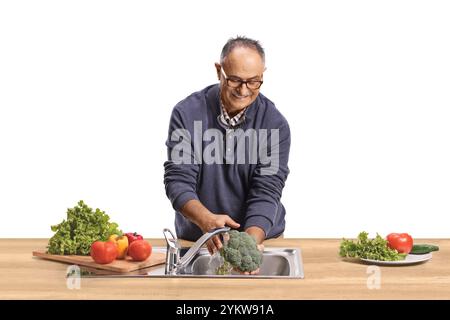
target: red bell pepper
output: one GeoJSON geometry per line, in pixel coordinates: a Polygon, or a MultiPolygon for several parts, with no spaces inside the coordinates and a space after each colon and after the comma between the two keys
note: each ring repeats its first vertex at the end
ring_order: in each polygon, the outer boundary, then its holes
{"type": "Polygon", "coordinates": [[[140,235],[135,232],[134,233],[132,232],[128,232],[130,233],[125,233],[125,235],[128,239],[128,243],[130,244],[134,241],[139,240],[143,240],[143,239],[142,235],[140,235]]]}

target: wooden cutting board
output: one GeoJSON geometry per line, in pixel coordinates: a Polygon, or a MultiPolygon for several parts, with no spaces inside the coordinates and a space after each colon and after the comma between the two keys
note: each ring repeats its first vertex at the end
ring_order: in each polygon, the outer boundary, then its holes
{"type": "Polygon", "coordinates": [[[125,273],[130,272],[149,267],[165,263],[165,253],[161,252],[152,252],[151,256],[147,260],[139,262],[133,260],[128,255],[127,258],[123,260],[116,260],[111,263],[107,264],[99,264],[95,263],[91,256],[69,255],[55,255],[49,254],[44,251],[32,251],[33,256],[45,259],[61,262],[72,264],[85,266],[93,268],[112,271],[120,273],[125,273]]]}

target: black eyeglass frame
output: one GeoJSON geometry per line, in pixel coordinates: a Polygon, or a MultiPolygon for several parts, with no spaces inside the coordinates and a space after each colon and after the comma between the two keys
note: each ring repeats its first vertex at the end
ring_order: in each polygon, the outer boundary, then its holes
{"type": "Polygon", "coordinates": [[[263,84],[263,80],[250,80],[234,79],[230,79],[226,74],[222,66],[221,67],[221,71],[226,81],[227,86],[228,86],[231,88],[239,88],[244,84],[246,85],[247,89],[251,90],[255,90],[259,89],[262,85],[263,84]],[[258,84],[258,86],[253,88],[249,87],[248,83],[252,84],[253,83],[258,84]],[[235,84],[230,85],[230,81],[233,81],[237,83],[235,84]]]}

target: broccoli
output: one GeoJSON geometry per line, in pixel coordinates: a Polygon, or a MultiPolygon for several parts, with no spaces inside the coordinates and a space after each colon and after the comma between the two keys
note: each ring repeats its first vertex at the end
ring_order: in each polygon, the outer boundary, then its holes
{"type": "Polygon", "coordinates": [[[255,239],[246,232],[240,232],[236,230],[229,231],[229,240],[225,242],[220,252],[221,256],[223,257],[225,262],[221,270],[219,267],[219,272],[225,268],[226,270],[228,264],[235,268],[245,272],[251,272],[259,268],[262,262],[262,254],[258,248],[255,239]]]}

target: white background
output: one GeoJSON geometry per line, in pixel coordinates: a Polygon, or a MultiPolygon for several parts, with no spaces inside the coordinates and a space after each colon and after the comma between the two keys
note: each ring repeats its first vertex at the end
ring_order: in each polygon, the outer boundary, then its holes
{"type": "Polygon", "coordinates": [[[126,231],[139,231],[147,237],[162,237],[162,228],[173,227],[174,213],[163,189],[163,163],[166,158],[165,142],[170,113],[176,102],[216,81],[214,65],[226,40],[239,34],[259,39],[266,49],[267,69],[262,92],[273,101],[290,122],[292,137],[289,177],[282,198],[287,210],[286,237],[355,237],[362,229],[371,233],[408,232],[415,237],[449,237],[450,189],[450,6],[449,1],[205,1],[16,1],[0,1],[0,237],[51,237],[50,225],[65,219],[66,210],[82,198],[89,205],[103,209],[126,231]]]}

